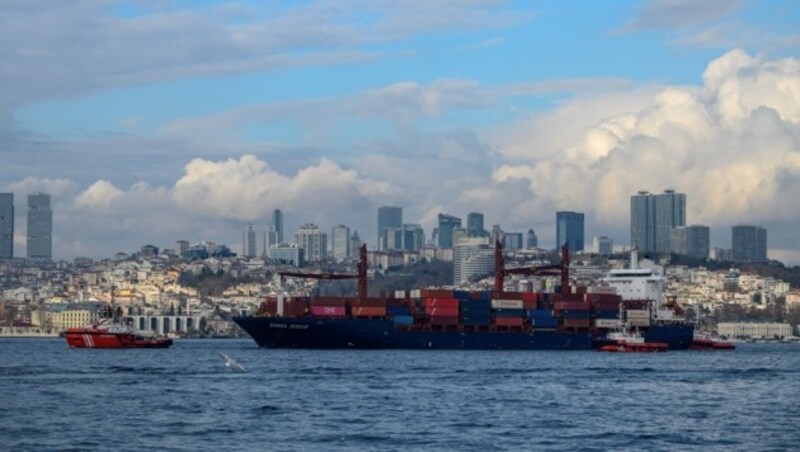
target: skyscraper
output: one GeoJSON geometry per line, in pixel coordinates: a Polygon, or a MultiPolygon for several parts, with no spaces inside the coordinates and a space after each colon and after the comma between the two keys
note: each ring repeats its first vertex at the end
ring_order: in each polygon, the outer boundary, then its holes
{"type": "Polygon", "coordinates": [[[538,247],[538,239],[533,229],[531,228],[530,228],[527,233],[527,239],[526,248],[529,249],[533,249],[537,247],[538,247]]]}
{"type": "Polygon", "coordinates": [[[14,206],[13,193],[0,193],[0,259],[9,259],[13,258],[14,219],[14,206]]]}
{"type": "Polygon", "coordinates": [[[570,252],[579,252],[584,250],[584,213],[565,211],[560,211],[556,213],[556,250],[560,250],[565,243],[568,245],[570,252]]]}
{"type": "Polygon", "coordinates": [[[277,239],[279,244],[285,243],[284,238],[284,219],[283,212],[279,209],[275,209],[273,213],[272,220],[272,224],[275,228],[277,235],[277,239]]]}
{"type": "Polygon", "coordinates": [[[327,234],[321,231],[319,227],[312,223],[304,225],[298,229],[294,236],[295,244],[304,249],[305,260],[311,262],[319,262],[327,259],[327,234]]]}
{"type": "Polygon", "coordinates": [[[402,249],[406,251],[419,251],[425,246],[425,235],[422,226],[418,224],[404,224],[403,226],[402,249]]]}
{"type": "Polygon", "coordinates": [[[39,193],[28,195],[27,238],[27,257],[31,259],[35,259],[52,260],[52,211],[50,205],[50,194],[39,193]]]}
{"type": "Polygon", "coordinates": [[[467,215],[467,229],[469,237],[482,237],[486,235],[486,232],[484,228],[484,214],[477,212],[472,212],[467,215]]]}
{"type": "Polygon", "coordinates": [[[631,198],[631,246],[636,248],[643,253],[668,254],[671,250],[671,243],[672,229],[678,226],[685,226],[686,194],[676,193],[672,190],[665,190],[664,194],[654,195],[642,190],[631,198]]]}
{"type": "Polygon", "coordinates": [[[441,248],[451,248],[453,245],[453,232],[455,228],[460,228],[462,224],[460,218],[451,215],[439,213],[438,218],[438,246],[441,248]]]}
{"type": "Polygon", "coordinates": [[[272,246],[280,245],[281,241],[279,240],[278,235],[277,229],[274,224],[270,224],[265,227],[264,236],[264,246],[263,255],[267,257],[273,257],[270,254],[270,250],[272,246]]]}
{"type": "Polygon", "coordinates": [[[378,240],[378,250],[395,249],[395,246],[390,245],[387,228],[395,228],[399,230],[402,226],[402,208],[395,206],[383,206],[378,209],[378,222],[377,226],[378,240]]]}
{"type": "Polygon", "coordinates": [[[332,228],[332,258],[340,262],[348,259],[351,255],[351,239],[350,228],[343,225],[338,225],[332,228]]]}
{"type": "Polygon", "coordinates": [[[254,226],[250,223],[248,223],[245,228],[243,234],[243,257],[252,258],[256,256],[256,252],[257,248],[256,243],[256,232],[254,226]]]}
{"type": "Polygon", "coordinates": [[[731,257],[734,262],[762,262],[767,260],[767,232],[765,228],[756,226],[751,226],[740,225],[732,227],[732,240],[731,257]]]}
{"type": "Polygon", "coordinates": [[[509,250],[517,250],[522,249],[523,243],[523,234],[518,232],[505,232],[503,238],[503,245],[504,249],[509,250]]]}

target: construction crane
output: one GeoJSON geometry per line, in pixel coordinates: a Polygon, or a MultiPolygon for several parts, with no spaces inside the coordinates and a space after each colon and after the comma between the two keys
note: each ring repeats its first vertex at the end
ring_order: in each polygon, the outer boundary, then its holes
{"type": "Polygon", "coordinates": [[[337,280],[358,279],[357,289],[359,302],[366,299],[368,295],[367,276],[367,249],[366,244],[362,244],[359,250],[359,260],[357,268],[357,273],[351,274],[321,273],[294,272],[288,271],[277,273],[282,277],[291,277],[326,280],[337,280]]]}
{"type": "Polygon", "coordinates": [[[520,275],[543,276],[550,276],[561,275],[561,295],[570,295],[569,272],[569,249],[566,243],[561,247],[561,263],[557,264],[541,266],[524,267],[509,269],[505,268],[505,264],[502,245],[498,239],[495,244],[495,278],[494,289],[496,293],[502,293],[504,290],[504,282],[505,276],[513,274],[520,275]]]}

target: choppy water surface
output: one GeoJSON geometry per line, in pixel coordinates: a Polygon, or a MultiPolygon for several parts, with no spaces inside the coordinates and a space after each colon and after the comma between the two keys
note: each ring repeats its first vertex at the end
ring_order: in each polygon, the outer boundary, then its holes
{"type": "Polygon", "coordinates": [[[181,340],[167,350],[69,350],[62,339],[0,339],[0,440],[3,450],[267,450],[431,450],[542,449],[596,450],[619,449],[789,450],[800,447],[800,344],[742,344],[735,352],[671,352],[664,354],[607,354],[595,352],[350,351],[266,350],[244,340],[181,340]],[[217,354],[224,352],[247,367],[247,373],[233,373],[217,354]]]}

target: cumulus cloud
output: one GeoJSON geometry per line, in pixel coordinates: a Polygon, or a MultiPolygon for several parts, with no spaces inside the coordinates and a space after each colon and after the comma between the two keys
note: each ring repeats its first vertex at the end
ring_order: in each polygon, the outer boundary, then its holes
{"type": "MultiPolygon", "coordinates": [[[[687,221],[724,229],[739,223],[766,224],[800,218],[800,208],[794,201],[800,194],[800,142],[800,61],[793,58],[769,60],[734,50],[711,62],[705,72],[703,87],[662,87],[651,95],[620,109],[609,103],[608,116],[594,123],[586,124],[574,140],[550,155],[531,145],[511,142],[506,145],[517,159],[529,157],[529,163],[502,166],[493,173],[495,198],[501,196],[500,185],[512,180],[528,180],[527,195],[531,209],[551,206],[557,209],[586,211],[593,225],[588,234],[614,232],[619,242],[628,242],[629,197],[641,188],[656,192],[670,187],[687,194],[688,204],[687,221]]],[[[771,236],[777,242],[789,239],[787,232],[775,230],[771,236]]],[[[546,123],[565,114],[558,109],[540,120],[546,123]]],[[[509,212],[498,212],[500,218],[514,213],[514,206],[508,206],[509,212]]],[[[566,108],[582,102],[578,99],[572,101],[566,108]]],[[[553,215],[552,208],[544,214],[553,215]]]]}

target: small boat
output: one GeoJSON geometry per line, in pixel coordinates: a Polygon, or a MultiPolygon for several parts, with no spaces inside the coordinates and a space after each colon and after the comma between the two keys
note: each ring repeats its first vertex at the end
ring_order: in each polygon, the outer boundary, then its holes
{"type": "Polygon", "coordinates": [[[717,340],[713,339],[707,335],[696,335],[693,340],[690,350],[733,350],[737,347],[731,342],[717,340]]]}
{"type": "Polygon", "coordinates": [[[69,328],[64,334],[70,348],[103,348],[110,349],[133,348],[167,348],[174,342],[170,338],[139,331],[120,323],[110,322],[106,318],[99,322],[89,326],[78,328],[69,328]]]}
{"type": "Polygon", "coordinates": [[[608,334],[606,340],[596,350],[607,352],[664,352],[668,351],[669,347],[667,343],[653,342],[645,342],[644,338],[639,334],[620,331],[618,332],[612,332],[608,334]]]}

